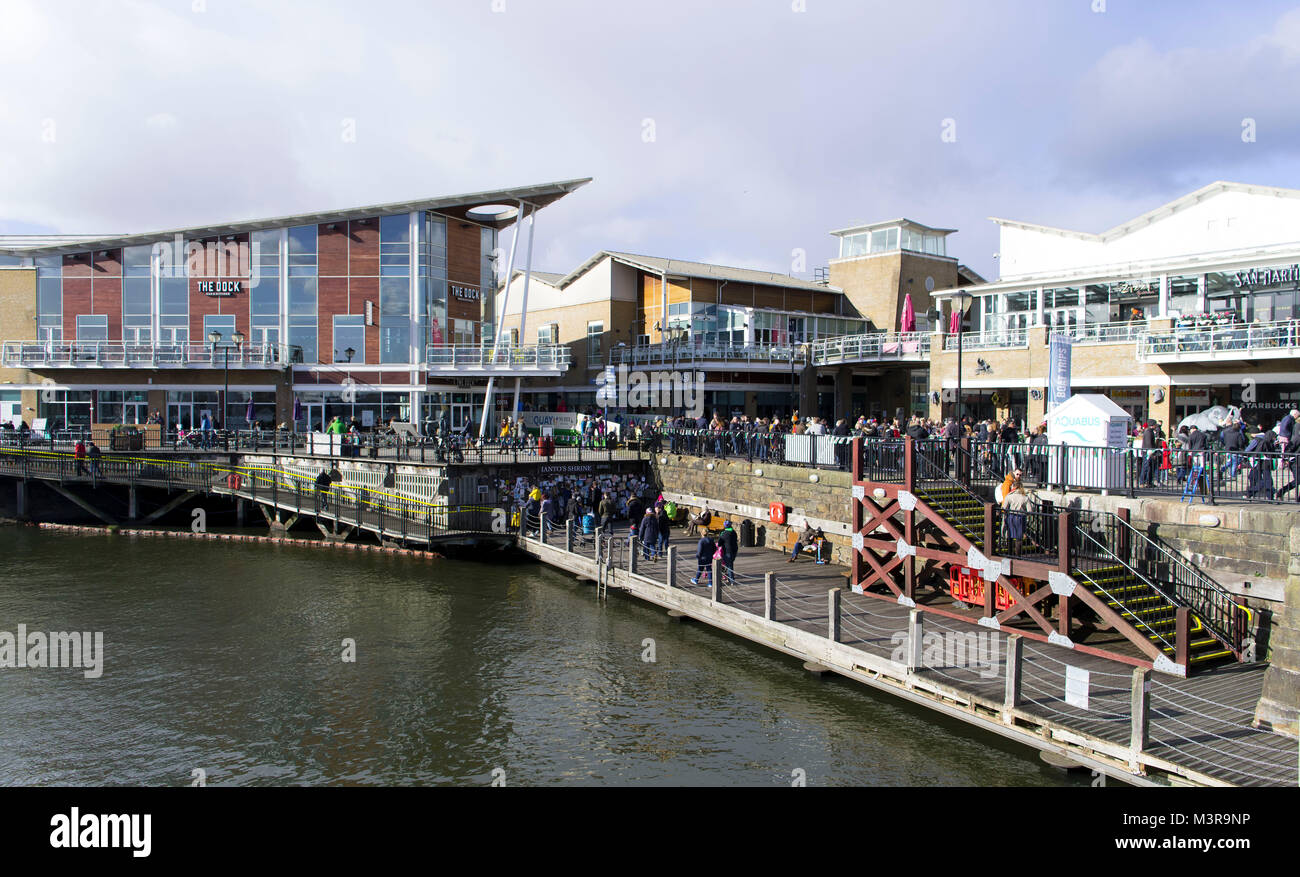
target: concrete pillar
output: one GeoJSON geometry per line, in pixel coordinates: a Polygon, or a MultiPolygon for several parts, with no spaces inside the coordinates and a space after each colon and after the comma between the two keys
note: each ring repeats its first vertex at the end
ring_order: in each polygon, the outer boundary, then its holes
{"type": "Polygon", "coordinates": [[[16,515],[19,520],[27,520],[29,516],[28,503],[28,490],[26,481],[22,480],[16,480],[16,515]]]}
{"type": "Polygon", "coordinates": [[[833,642],[839,642],[841,634],[841,604],[842,588],[833,588],[828,593],[828,638],[833,642]]]}
{"type": "Polygon", "coordinates": [[[243,498],[236,499],[236,511],[237,525],[241,527],[245,526],[246,510],[246,502],[243,498]]]}
{"type": "Polygon", "coordinates": [[[797,377],[799,384],[799,409],[801,420],[817,415],[817,369],[811,365],[800,369],[797,377]]]}
{"type": "Polygon", "coordinates": [[[1004,723],[1010,723],[1012,717],[1010,712],[1019,706],[1021,697],[1021,676],[1023,656],[1023,637],[1018,634],[1013,634],[1006,640],[1006,664],[1004,698],[1002,718],[1004,723]]]}
{"type": "MultiPolygon", "coordinates": [[[[834,416],[836,418],[853,418],[858,412],[854,412],[852,408],[853,382],[853,367],[845,365],[836,370],[834,416]]],[[[851,427],[854,419],[849,419],[849,424],[851,427]]]]}
{"type": "Polygon", "coordinates": [[[138,500],[137,489],[134,485],[128,488],[128,519],[133,521],[138,519],[138,500]]]}
{"type": "Polygon", "coordinates": [[[1174,421],[1173,387],[1169,385],[1158,385],[1154,384],[1148,389],[1149,413],[1148,418],[1163,424],[1166,438],[1176,432],[1177,425],[1174,421]],[[1162,390],[1163,398],[1158,403],[1154,395],[1157,387],[1162,390]]]}
{"type": "Polygon", "coordinates": [[[757,396],[756,391],[745,391],[745,404],[744,402],[745,414],[752,419],[758,417],[757,396]]]}

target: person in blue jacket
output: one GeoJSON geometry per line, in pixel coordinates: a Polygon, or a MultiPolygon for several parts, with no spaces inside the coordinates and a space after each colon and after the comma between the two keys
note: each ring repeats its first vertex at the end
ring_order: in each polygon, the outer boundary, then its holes
{"type": "Polygon", "coordinates": [[[722,566],[729,574],[734,574],[733,564],[738,553],[738,537],[729,518],[724,523],[718,542],[722,547],[722,566]]]}
{"type": "Polygon", "coordinates": [[[657,516],[652,508],[646,508],[639,525],[638,537],[643,547],[643,557],[648,560],[657,555],[659,542],[659,529],[657,516]]]}
{"type": "Polygon", "coordinates": [[[697,545],[697,552],[696,556],[698,567],[697,576],[691,579],[691,584],[696,585],[700,584],[702,579],[708,579],[711,574],[711,566],[716,547],[714,541],[709,537],[705,528],[700,528],[701,537],[697,545]]]}

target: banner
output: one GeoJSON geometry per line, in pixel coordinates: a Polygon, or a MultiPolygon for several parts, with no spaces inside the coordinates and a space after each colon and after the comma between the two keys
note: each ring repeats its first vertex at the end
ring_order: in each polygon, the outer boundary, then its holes
{"type": "Polygon", "coordinates": [[[1049,341],[1048,411],[1070,398],[1071,393],[1071,360],[1073,337],[1063,334],[1053,334],[1049,341]]]}

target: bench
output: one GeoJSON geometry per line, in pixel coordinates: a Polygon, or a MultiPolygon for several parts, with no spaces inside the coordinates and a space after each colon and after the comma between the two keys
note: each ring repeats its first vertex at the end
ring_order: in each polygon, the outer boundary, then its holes
{"type": "MultiPolygon", "coordinates": [[[[790,554],[793,550],[795,544],[799,541],[802,531],[790,526],[786,537],[780,544],[783,555],[790,554]]],[[[814,546],[806,546],[802,553],[820,558],[822,552],[814,550],[814,546]]],[[[829,544],[829,539],[824,537],[823,544],[823,548],[829,544]]]]}

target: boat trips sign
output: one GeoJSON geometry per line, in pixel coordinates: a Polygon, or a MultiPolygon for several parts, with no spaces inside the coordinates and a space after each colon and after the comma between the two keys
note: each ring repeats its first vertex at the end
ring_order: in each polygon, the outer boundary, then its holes
{"type": "Polygon", "coordinates": [[[1051,336],[1049,344],[1049,371],[1048,382],[1049,386],[1048,405],[1049,411],[1063,403],[1071,396],[1071,357],[1073,340],[1070,336],[1058,333],[1051,336]]]}

